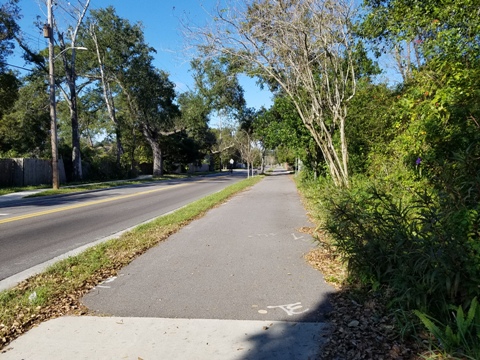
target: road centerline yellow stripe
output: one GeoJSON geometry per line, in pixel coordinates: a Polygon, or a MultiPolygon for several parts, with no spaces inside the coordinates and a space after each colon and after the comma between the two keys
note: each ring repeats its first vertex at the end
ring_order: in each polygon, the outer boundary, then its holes
{"type": "MultiPolygon", "coordinates": [[[[32,213],[9,218],[0,220],[0,224],[17,221],[30,218],[41,216],[64,211],[100,204],[128,198],[147,194],[166,190],[174,188],[189,185],[194,183],[188,183],[178,184],[160,188],[161,189],[154,189],[135,193],[131,194],[121,195],[105,199],[97,200],[79,204],[71,205],[53,209],[32,213]]],[[[203,182],[204,180],[198,181],[203,182]]]]}

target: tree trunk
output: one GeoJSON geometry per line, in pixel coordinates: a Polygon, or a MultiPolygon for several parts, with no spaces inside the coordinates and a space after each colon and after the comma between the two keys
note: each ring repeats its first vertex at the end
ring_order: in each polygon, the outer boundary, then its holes
{"type": "Polygon", "coordinates": [[[77,98],[75,82],[68,80],[70,91],[70,113],[71,117],[72,137],[72,150],[73,180],[78,181],[83,179],[80,146],[80,135],[78,119],[77,98]]]}
{"type": "Polygon", "coordinates": [[[133,143],[130,155],[131,164],[130,165],[130,169],[132,172],[132,174],[135,170],[135,155],[136,141],[136,137],[135,130],[133,127],[132,134],[133,143]]]}
{"type": "Polygon", "coordinates": [[[121,167],[121,157],[124,153],[124,151],[121,139],[121,130],[120,125],[117,119],[114,101],[110,84],[107,80],[107,77],[104,71],[104,65],[99,46],[94,26],[92,25],[90,29],[90,33],[93,40],[95,44],[97,57],[101,79],[104,100],[107,108],[108,114],[115,127],[117,152],[116,159],[116,163],[119,170],[121,167]]]}
{"type": "Polygon", "coordinates": [[[119,126],[118,123],[115,127],[116,139],[117,155],[116,153],[116,164],[119,170],[120,168],[121,170],[121,157],[124,153],[124,151],[121,139],[121,131],[119,126]]]}
{"type": "Polygon", "coordinates": [[[76,69],[75,65],[76,55],[76,42],[77,36],[80,26],[89,6],[90,0],[86,0],[82,5],[80,2],[80,11],[74,15],[72,14],[77,20],[76,24],[70,28],[69,33],[71,37],[71,42],[69,47],[66,46],[63,34],[59,29],[57,29],[58,39],[61,46],[60,47],[63,53],[62,56],[66,75],[66,79],[69,90],[69,96],[67,97],[67,101],[70,108],[72,135],[72,150],[73,180],[82,180],[83,178],[80,147],[80,136],[78,120],[77,95],[76,82],[76,69]],[[66,50],[71,51],[71,58],[69,63],[67,57],[66,50]]]}
{"type": "Polygon", "coordinates": [[[149,143],[151,147],[153,155],[153,176],[163,176],[163,157],[161,148],[157,141],[149,140],[149,143]]]}
{"type": "Polygon", "coordinates": [[[75,53],[74,42],[72,42],[71,50],[72,54],[69,62],[66,52],[67,48],[63,37],[63,33],[58,32],[58,37],[61,47],[63,53],[62,56],[65,72],[65,79],[68,88],[68,92],[62,91],[69,107],[72,135],[72,180],[77,181],[82,180],[83,176],[82,171],[80,147],[80,135],[78,119],[77,96],[76,81],[75,58],[75,53]]]}

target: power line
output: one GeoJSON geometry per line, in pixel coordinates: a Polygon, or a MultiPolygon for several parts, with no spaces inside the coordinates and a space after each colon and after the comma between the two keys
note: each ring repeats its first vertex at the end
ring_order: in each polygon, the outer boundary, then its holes
{"type": "Polygon", "coordinates": [[[1,64],[16,68],[29,71],[33,72],[35,70],[29,69],[15,65],[7,63],[3,63],[1,64]]]}

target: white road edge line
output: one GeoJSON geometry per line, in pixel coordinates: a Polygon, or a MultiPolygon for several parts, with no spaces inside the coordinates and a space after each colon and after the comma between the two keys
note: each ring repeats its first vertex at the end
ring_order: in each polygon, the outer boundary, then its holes
{"type": "Polygon", "coordinates": [[[182,208],[183,206],[162,215],[143,222],[131,227],[118,232],[106,237],[97,240],[74,249],[45,262],[32,267],[21,272],[4,279],[0,281],[0,292],[6,290],[13,288],[21,282],[31,277],[44,271],[49,267],[60,261],[77,255],[92,247],[107,241],[118,238],[123,234],[136,228],[139,226],[149,223],[159,218],[170,214],[182,208]]]}
{"type": "MultiPolygon", "coordinates": [[[[97,240],[79,247],[43,263],[42,263],[11,276],[0,281],[0,292],[14,287],[21,282],[29,278],[46,270],[50,266],[51,266],[57,262],[79,254],[84,251],[96,245],[100,244],[109,240],[119,238],[124,233],[132,230],[140,226],[148,223],[179,210],[188,205],[186,204],[159,216],[135,225],[131,227],[103,238],[97,240]]],[[[219,190],[204,196],[209,196],[223,190],[219,190]]]]}

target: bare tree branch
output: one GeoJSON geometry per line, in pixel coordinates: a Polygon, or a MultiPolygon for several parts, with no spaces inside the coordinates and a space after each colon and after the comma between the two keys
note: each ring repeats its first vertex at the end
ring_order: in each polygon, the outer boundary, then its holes
{"type": "Polygon", "coordinates": [[[353,54],[354,42],[351,33],[351,19],[355,16],[353,5],[341,0],[253,0],[238,0],[226,9],[217,6],[211,23],[202,28],[198,27],[188,29],[188,35],[193,43],[208,56],[229,58],[243,64],[245,71],[258,76],[268,83],[280,88],[293,102],[303,122],[319,146],[329,167],[332,178],[336,184],[348,186],[348,154],[345,133],[345,124],[347,113],[347,103],[354,97],[356,84],[353,54]],[[339,133],[339,146],[334,139],[335,132],[339,133]]]}

